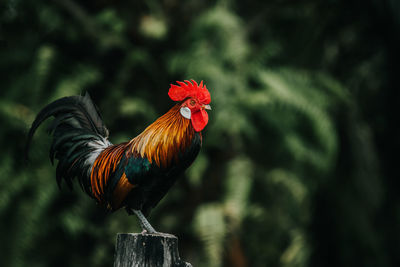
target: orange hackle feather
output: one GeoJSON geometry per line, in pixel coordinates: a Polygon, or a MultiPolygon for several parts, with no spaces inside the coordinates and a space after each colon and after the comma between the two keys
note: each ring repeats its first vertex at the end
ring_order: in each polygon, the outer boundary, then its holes
{"type": "Polygon", "coordinates": [[[104,203],[104,194],[107,183],[111,173],[114,172],[120,161],[127,146],[127,143],[122,143],[122,144],[110,146],[103,151],[96,159],[93,166],[91,174],[91,186],[93,195],[100,203],[104,203]]]}
{"type": "Polygon", "coordinates": [[[179,108],[180,110],[180,104],[176,105],[165,114],[149,126],[139,135],[130,141],[130,150],[133,155],[137,155],[141,157],[146,157],[150,163],[154,162],[157,166],[165,168],[178,161],[178,156],[180,152],[185,150],[190,144],[195,132],[189,120],[180,115],[179,108]]]}

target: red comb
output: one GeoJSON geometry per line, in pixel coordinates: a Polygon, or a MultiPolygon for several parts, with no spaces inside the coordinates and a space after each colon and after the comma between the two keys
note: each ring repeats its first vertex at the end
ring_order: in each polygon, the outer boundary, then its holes
{"type": "Polygon", "coordinates": [[[192,80],[191,81],[185,80],[185,82],[176,81],[180,85],[173,85],[172,83],[168,93],[169,97],[174,101],[181,101],[189,97],[196,98],[200,103],[205,104],[209,104],[211,101],[210,93],[209,92],[205,85],[203,87],[203,81],[201,81],[199,85],[198,85],[196,81],[192,80]]]}

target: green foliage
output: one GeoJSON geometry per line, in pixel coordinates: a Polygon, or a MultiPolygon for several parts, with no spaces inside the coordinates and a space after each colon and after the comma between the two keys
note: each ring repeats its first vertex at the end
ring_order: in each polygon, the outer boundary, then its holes
{"type": "Polygon", "coordinates": [[[397,13],[371,1],[362,6],[346,1],[329,1],[323,5],[316,1],[206,1],[97,1],[86,3],[68,0],[42,1],[8,0],[0,4],[0,139],[2,150],[0,157],[0,266],[112,266],[116,232],[139,232],[137,220],[123,211],[107,214],[77,187],[71,192],[64,186],[59,192],[55,180],[55,169],[48,160],[49,139],[42,128],[35,137],[30,163],[23,162],[23,149],[27,130],[39,109],[54,99],[88,91],[99,107],[114,143],[126,141],[135,136],[172,105],[166,93],[171,82],[188,79],[203,80],[212,94],[210,121],[203,134],[203,148],[197,160],[151,214],[150,219],[157,230],[179,235],[181,257],[195,266],[396,266],[398,241],[389,238],[399,233],[398,218],[386,221],[385,212],[398,212],[398,184],[389,169],[397,164],[389,150],[399,148],[394,119],[397,115],[391,91],[394,79],[390,74],[396,65],[391,59],[400,44],[393,36],[400,36],[398,24],[385,24],[385,18],[397,13]],[[382,29],[373,25],[384,25],[387,44],[379,38],[382,29]],[[374,19],[368,15],[378,7],[374,19]]]}

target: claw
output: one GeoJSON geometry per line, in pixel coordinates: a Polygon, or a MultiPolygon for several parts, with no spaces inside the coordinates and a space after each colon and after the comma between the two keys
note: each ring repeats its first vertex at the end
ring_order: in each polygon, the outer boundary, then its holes
{"type": "Polygon", "coordinates": [[[140,210],[133,210],[135,209],[131,210],[138,218],[143,231],[142,233],[146,233],[153,234],[157,233],[140,210]]]}

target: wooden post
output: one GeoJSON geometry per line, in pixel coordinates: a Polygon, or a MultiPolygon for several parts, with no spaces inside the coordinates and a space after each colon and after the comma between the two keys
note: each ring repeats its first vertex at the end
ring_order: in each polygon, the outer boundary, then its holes
{"type": "Polygon", "coordinates": [[[116,249],[114,263],[114,267],[165,267],[169,266],[176,267],[192,267],[192,264],[180,260],[178,249],[178,238],[173,235],[163,233],[155,234],[145,234],[121,233],[117,235],[116,249]]]}

